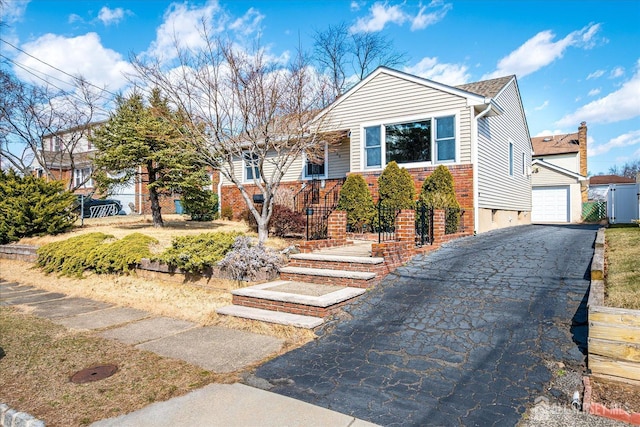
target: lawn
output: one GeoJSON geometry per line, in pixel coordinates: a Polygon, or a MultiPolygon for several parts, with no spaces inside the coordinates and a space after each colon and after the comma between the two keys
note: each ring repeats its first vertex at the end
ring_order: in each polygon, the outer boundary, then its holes
{"type": "MultiPolygon", "coordinates": [[[[90,332],[69,331],[44,319],[37,319],[17,309],[0,306],[0,346],[6,355],[0,359],[0,401],[44,420],[48,426],[75,426],[86,425],[96,420],[131,412],[152,402],[165,400],[212,382],[232,382],[238,379],[239,372],[226,375],[216,375],[183,362],[166,359],[151,353],[140,351],[131,346],[101,338],[90,332]],[[118,364],[119,372],[112,377],[98,382],[79,385],[69,382],[69,377],[80,369],[104,363],[118,364]]],[[[236,281],[217,279],[203,279],[198,282],[178,283],[144,279],[133,275],[107,275],[87,274],[81,279],[46,275],[30,263],[0,259],[0,275],[2,279],[72,296],[83,297],[123,306],[141,309],[158,316],[166,316],[195,322],[201,325],[216,325],[279,337],[285,340],[282,352],[288,351],[314,339],[314,333],[304,329],[218,315],[215,309],[231,303],[230,290],[240,285],[236,281]]],[[[186,221],[180,216],[167,215],[165,219],[166,227],[159,229],[152,226],[150,218],[127,216],[85,221],[85,226],[60,235],[24,239],[19,243],[38,245],[60,240],[83,233],[99,231],[121,238],[133,232],[139,232],[156,238],[161,242],[155,250],[169,246],[173,237],[215,231],[249,231],[244,224],[230,221],[196,222],[186,221]]],[[[267,245],[280,250],[292,243],[283,239],[270,239],[267,245]]]]}
{"type": "Polygon", "coordinates": [[[605,291],[605,304],[608,306],[631,309],[640,309],[640,227],[609,228],[606,231],[606,248],[605,252],[606,268],[605,291]]]}

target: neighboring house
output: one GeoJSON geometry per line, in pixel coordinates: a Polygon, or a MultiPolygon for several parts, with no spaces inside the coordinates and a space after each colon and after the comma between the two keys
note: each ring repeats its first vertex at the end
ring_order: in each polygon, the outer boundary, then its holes
{"type": "MultiPolygon", "coordinates": [[[[318,118],[323,123],[321,131],[343,131],[345,135],[341,142],[324,148],[324,162],[310,163],[303,155],[288,171],[279,190],[293,196],[312,181],[328,192],[350,174],[357,173],[365,176],[373,195],[377,199],[377,178],[392,159],[411,173],[418,192],[425,178],[440,164],[446,165],[454,176],[457,199],[464,210],[463,223],[466,229],[481,232],[507,226],[530,223],[531,199],[530,167],[532,147],[516,77],[510,76],[453,87],[384,67],[380,67],[322,111],[318,118]]],[[[221,183],[221,204],[231,206],[236,217],[246,208],[237,189],[224,179],[221,183]]],[[[236,170],[241,171],[246,187],[250,188],[255,169],[249,161],[238,160],[236,170]]],[[[279,195],[280,200],[288,197],[279,195]]]]}
{"type": "Polygon", "coordinates": [[[589,179],[588,200],[591,201],[600,201],[607,202],[608,192],[611,184],[632,184],[636,182],[636,179],[615,175],[596,175],[598,176],[593,176],[589,179]]]}
{"type": "MultiPolygon", "coordinates": [[[[100,125],[104,122],[96,122],[84,129],[75,128],[55,134],[43,136],[43,146],[42,157],[47,168],[55,180],[63,181],[68,188],[72,188],[75,193],[99,197],[91,177],[94,170],[92,159],[96,152],[89,139],[93,128],[100,125]]],[[[120,186],[110,194],[108,198],[119,200],[125,213],[151,214],[151,206],[148,194],[146,176],[139,167],[139,173],[134,181],[125,186],[120,186]]],[[[182,208],[174,202],[180,198],[180,194],[162,194],[160,200],[163,213],[174,213],[182,208]]],[[[36,165],[35,170],[38,176],[48,178],[41,165],[36,165]]]]}
{"type": "Polygon", "coordinates": [[[581,122],[577,133],[545,136],[532,138],[533,151],[532,176],[532,223],[576,223],[582,221],[582,203],[587,201],[588,182],[587,177],[587,129],[586,122],[581,122]]]}

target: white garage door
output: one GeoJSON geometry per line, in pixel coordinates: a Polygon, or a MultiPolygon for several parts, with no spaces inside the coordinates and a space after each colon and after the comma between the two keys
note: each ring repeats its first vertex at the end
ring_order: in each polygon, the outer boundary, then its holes
{"type": "Polygon", "coordinates": [[[562,186],[560,187],[540,187],[532,189],[532,222],[539,223],[565,223],[570,222],[569,215],[570,210],[569,191],[569,186],[562,186]]]}

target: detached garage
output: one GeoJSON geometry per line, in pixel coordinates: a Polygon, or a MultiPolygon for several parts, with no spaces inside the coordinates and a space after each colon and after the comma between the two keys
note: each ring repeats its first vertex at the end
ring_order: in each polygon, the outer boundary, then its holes
{"type": "Polygon", "coordinates": [[[533,223],[577,223],[581,221],[582,207],[581,187],[585,179],[578,174],[541,160],[534,160],[532,167],[532,210],[531,219],[533,223]]]}
{"type": "Polygon", "coordinates": [[[559,186],[557,187],[537,187],[532,189],[532,222],[541,223],[566,223],[570,222],[570,208],[571,204],[570,197],[570,186],[559,186]]]}

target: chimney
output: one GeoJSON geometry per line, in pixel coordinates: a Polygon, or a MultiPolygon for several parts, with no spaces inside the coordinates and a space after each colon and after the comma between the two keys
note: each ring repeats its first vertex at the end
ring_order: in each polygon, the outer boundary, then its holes
{"type": "Polygon", "coordinates": [[[580,175],[586,177],[588,173],[587,162],[587,129],[586,122],[582,121],[578,129],[579,156],[579,167],[580,175]]]}
{"type": "MultiPolygon", "coordinates": [[[[587,129],[586,122],[582,121],[578,129],[579,156],[580,174],[581,175],[586,178],[588,173],[587,160],[587,129]]],[[[581,198],[583,203],[588,201],[588,181],[584,181],[581,185],[581,198]]]]}

